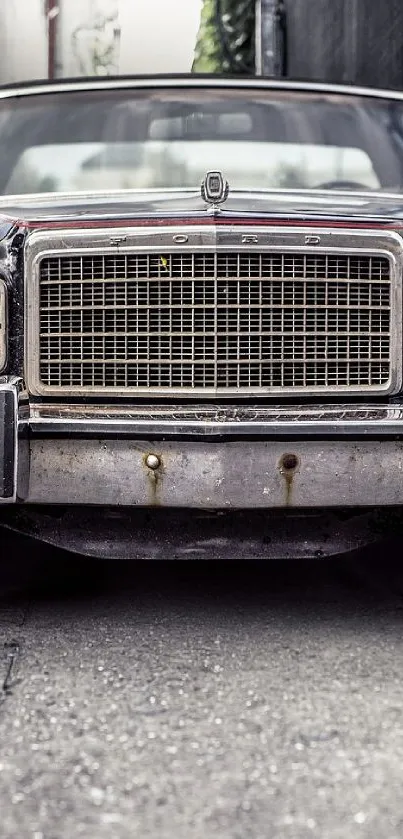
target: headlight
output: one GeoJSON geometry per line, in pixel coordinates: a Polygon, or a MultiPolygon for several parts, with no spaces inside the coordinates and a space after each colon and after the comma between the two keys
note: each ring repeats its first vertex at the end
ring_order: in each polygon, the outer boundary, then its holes
{"type": "Polygon", "coordinates": [[[0,372],[4,369],[7,359],[7,290],[5,282],[0,279],[0,372]]]}

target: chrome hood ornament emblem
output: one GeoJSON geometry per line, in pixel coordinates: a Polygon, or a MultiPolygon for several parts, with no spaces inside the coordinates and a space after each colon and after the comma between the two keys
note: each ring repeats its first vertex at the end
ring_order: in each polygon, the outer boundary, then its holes
{"type": "Polygon", "coordinates": [[[209,171],[206,175],[201,185],[201,194],[204,201],[213,209],[218,208],[220,204],[224,203],[227,199],[229,191],[229,184],[224,178],[221,172],[217,171],[209,171]]]}

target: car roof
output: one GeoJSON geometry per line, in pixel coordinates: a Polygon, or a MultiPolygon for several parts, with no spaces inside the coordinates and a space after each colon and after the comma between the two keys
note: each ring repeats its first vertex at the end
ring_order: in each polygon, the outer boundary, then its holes
{"type": "Polygon", "coordinates": [[[275,90],[327,93],[403,100],[403,91],[317,81],[284,79],[276,77],[252,76],[236,76],[212,74],[178,74],[92,77],[66,78],[51,80],[30,80],[0,86],[0,99],[43,94],[101,90],[128,89],[182,88],[195,89],[203,87],[221,89],[275,90]]]}

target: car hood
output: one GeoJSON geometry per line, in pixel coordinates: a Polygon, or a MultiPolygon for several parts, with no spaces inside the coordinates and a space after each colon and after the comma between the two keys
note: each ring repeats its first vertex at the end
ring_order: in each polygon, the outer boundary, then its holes
{"type": "Polygon", "coordinates": [[[209,208],[201,197],[200,190],[156,190],[138,191],[128,190],[119,192],[97,192],[74,194],[50,194],[19,196],[4,196],[0,198],[0,215],[5,220],[42,225],[54,222],[66,222],[78,220],[83,224],[96,220],[100,221],[173,218],[196,221],[210,219],[216,223],[236,217],[303,221],[314,220],[359,221],[383,224],[389,222],[403,223],[403,194],[359,193],[335,191],[233,191],[220,209],[209,208]]]}

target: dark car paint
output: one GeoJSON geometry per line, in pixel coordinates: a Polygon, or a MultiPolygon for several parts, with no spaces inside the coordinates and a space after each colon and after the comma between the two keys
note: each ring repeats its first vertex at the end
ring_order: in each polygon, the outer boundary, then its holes
{"type": "Polygon", "coordinates": [[[147,218],[151,223],[171,217],[205,221],[214,219],[233,221],[236,216],[246,221],[247,217],[288,221],[335,221],[346,223],[368,222],[382,226],[387,222],[403,221],[403,196],[372,193],[299,191],[232,191],[230,186],[230,193],[225,205],[214,213],[208,212],[199,190],[158,190],[117,192],[113,194],[107,192],[65,195],[61,194],[31,195],[14,197],[4,196],[0,198],[0,215],[3,225],[15,222],[28,227],[53,225],[58,222],[69,224],[74,222],[81,226],[94,221],[135,221],[147,218]]]}

